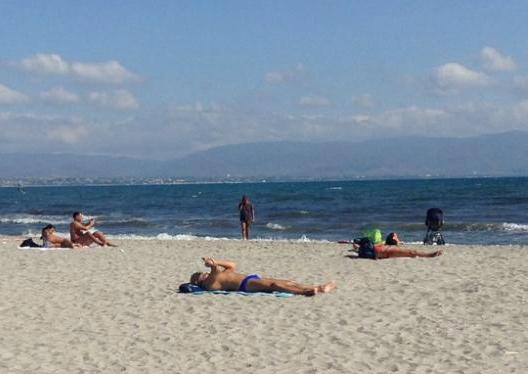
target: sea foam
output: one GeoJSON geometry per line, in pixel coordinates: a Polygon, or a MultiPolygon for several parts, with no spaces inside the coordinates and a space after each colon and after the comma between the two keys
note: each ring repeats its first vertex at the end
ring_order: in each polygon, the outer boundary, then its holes
{"type": "Polygon", "coordinates": [[[273,230],[286,230],[287,227],[281,225],[276,223],[274,223],[270,222],[266,224],[266,227],[273,230]]]}
{"type": "Polygon", "coordinates": [[[528,231],[528,225],[526,224],[507,223],[503,223],[502,225],[502,229],[505,231],[528,231]]]}

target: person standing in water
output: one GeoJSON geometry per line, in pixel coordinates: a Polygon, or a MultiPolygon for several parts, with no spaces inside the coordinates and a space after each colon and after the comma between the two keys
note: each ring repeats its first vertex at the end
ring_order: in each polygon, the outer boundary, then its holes
{"type": "Polygon", "coordinates": [[[242,239],[245,240],[249,240],[250,234],[250,226],[254,221],[255,218],[253,205],[251,203],[248,197],[245,194],[238,206],[238,210],[240,215],[240,219],[242,239]]]}

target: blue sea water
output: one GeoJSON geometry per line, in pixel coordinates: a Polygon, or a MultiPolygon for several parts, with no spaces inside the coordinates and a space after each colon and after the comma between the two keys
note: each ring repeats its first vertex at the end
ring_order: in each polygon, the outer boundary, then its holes
{"type": "Polygon", "coordinates": [[[54,223],[60,233],[66,233],[72,212],[79,210],[96,219],[96,228],[114,237],[133,238],[187,239],[196,237],[213,238],[240,238],[240,232],[237,206],[243,193],[248,195],[255,207],[256,222],[252,229],[252,237],[264,239],[317,240],[347,240],[361,236],[367,228],[379,227],[385,235],[396,230],[405,242],[421,242],[425,232],[425,213],[429,207],[441,207],[445,214],[444,236],[448,243],[470,244],[528,244],[528,178],[470,178],[465,179],[442,179],[310,182],[196,184],[132,186],[73,186],[55,187],[0,188],[0,235],[37,235],[45,224],[54,223]]]}

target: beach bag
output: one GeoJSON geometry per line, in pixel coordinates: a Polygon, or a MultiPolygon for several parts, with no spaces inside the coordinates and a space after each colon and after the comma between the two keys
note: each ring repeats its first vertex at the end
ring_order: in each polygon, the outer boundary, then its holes
{"type": "Polygon", "coordinates": [[[38,248],[43,247],[34,242],[32,238],[30,238],[25,240],[21,243],[20,247],[25,248],[29,248],[27,247],[34,248],[38,248]]]}
{"type": "Polygon", "coordinates": [[[179,292],[182,293],[186,293],[203,292],[204,290],[204,289],[196,285],[189,283],[184,283],[179,286],[179,292]]]}
{"type": "Polygon", "coordinates": [[[370,229],[365,232],[365,237],[369,239],[374,244],[379,244],[383,242],[382,234],[380,229],[370,229]]]}
{"type": "Polygon", "coordinates": [[[359,246],[358,257],[361,258],[372,259],[376,259],[376,255],[373,242],[368,238],[366,237],[359,240],[359,246]]]}

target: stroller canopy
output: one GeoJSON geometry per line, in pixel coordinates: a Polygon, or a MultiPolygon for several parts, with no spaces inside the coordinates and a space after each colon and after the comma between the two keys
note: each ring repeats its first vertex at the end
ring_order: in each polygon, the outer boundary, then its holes
{"type": "Polygon", "coordinates": [[[425,224],[429,227],[434,226],[439,227],[443,225],[443,219],[444,221],[443,212],[440,208],[431,208],[427,211],[425,224]]]}

